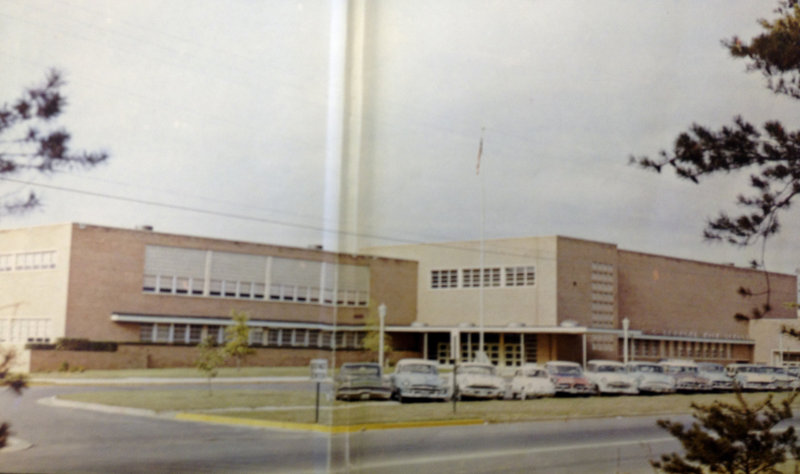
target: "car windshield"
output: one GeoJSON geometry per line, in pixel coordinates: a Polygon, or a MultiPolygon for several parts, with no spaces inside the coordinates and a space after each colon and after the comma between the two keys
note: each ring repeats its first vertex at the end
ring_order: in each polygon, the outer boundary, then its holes
{"type": "Polygon", "coordinates": [[[485,375],[493,375],[494,371],[493,367],[489,366],[463,366],[458,368],[458,373],[464,374],[485,375]]]}
{"type": "Polygon", "coordinates": [[[547,373],[544,370],[540,369],[529,369],[524,372],[524,376],[526,377],[533,378],[542,378],[547,377],[547,373]]]}
{"type": "Polygon", "coordinates": [[[694,366],[668,366],[668,372],[673,373],[694,374],[698,373],[698,368],[694,366]]]}
{"type": "Polygon", "coordinates": [[[436,369],[433,365],[423,364],[409,364],[398,367],[397,371],[400,372],[416,373],[423,374],[429,374],[436,375],[436,369]]]}
{"type": "Polygon", "coordinates": [[[379,367],[375,366],[367,365],[359,365],[357,366],[342,366],[341,372],[346,375],[379,376],[379,367]]]}
{"type": "Polygon", "coordinates": [[[752,373],[766,373],[766,368],[761,366],[741,366],[736,369],[737,372],[752,373]]]}
{"type": "Polygon", "coordinates": [[[662,367],[657,365],[645,365],[644,364],[640,365],[634,366],[634,370],[638,372],[647,373],[663,373],[664,371],[662,367]]]}
{"type": "Polygon", "coordinates": [[[714,364],[702,364],[701,367],[703,371],[708,372],[720,373],[724,371],[724,367],[722,365],[714,364]]]}
{"type": "Polygon", "coordinates": [[[595,372],[610,373],[620,373],[624,372],[624,366],[608,365],[599,365],[595,367],[595,372]]]}
{"type": "Polygon", "coordinates": [[[557,375],[574,376],[580,376],[582,373],[580,367],[571,365],[552,365],[549,369],[551,372],[557,375]]]}

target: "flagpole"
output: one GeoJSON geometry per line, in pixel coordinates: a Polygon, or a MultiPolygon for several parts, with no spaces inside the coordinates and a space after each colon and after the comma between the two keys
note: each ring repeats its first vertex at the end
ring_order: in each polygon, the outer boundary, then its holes
{"type": "Polygon", "coordinates": [[[484,320],[485,306],[484,297],[485,275],[485,177],[480,172],[480,168],[483,149],[483,142],[484,128],[482,128],[477,161],[476,173],[478,174],[480,183],[480,210],[481,214],[480,231],[480,258],[479,281],[479,347],[475,359],[481,362],[488,362],[488,358],[485,353],[484,326],[484,320]]]}

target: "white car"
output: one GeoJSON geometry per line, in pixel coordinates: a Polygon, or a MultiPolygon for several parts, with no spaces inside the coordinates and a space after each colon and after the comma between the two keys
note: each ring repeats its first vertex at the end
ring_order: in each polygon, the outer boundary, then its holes
{"type": "Polygon", "coordinates": [[[767,372],[765,366],[756,364],[745,364],[735,363],[727,365],[726,370],[729,376],[733,378],[736,385],[743,390],[753,391],[770,390],[774,390],[777,388],[774,377],[767,372]]]}
{"type": "Polygon", "coordinates": [[[537,364],[526,363],[516,370],[510,384],[510,389],[512,398],[518,398],[525,400],[530,396],[534,397],[553,396],[555,393],[555,387],[544,367],[537,364]]]}
{"type": "Polygon", "coordinates": [[[703,362],[699,362],[698,365],[700,376],[708,379],[711,390],[718,391],[729,391],[733,389],[733,379],[727,374],[723,365],[717,363],[703,362]]]}
{"type": "Polygon", "coordinates": [[[592,383],[598,393],[603,394],[629,394],[633,395],[638,394],[638,390],[636,382],[632,376],[628,374],[624,364],[618,361],[602,360],[593,360],[588,362],[585,374],[587,379],[592,383]]]}
{"type": "Polygon", "coordinates": [[[628,372],[635,380],[640,393],[674,393],[676,389],[674,378],[666,374],[662,366],[654,362],[638,361],[633,361],[628,363],[626,367],[628,372]]]}
{"type": "Polygon", "coordinates": [[[492,364],[472,362],[470,363],[462,363],[456,367],[457,398],[495,399],[504,397],[505,393],[505,382],[503,378],[497,374],[496,368],[492,364]]]}
{"type": "Polygon", "coordinates": [[[796,378],[788,373],[787,368],[780,366],[765,366],[766,372],[772,375],[777,390],[791,390],[795,388],[796,383],[796,378]]]}
{"type": "Polygon", "coordinates": [[[675,360],[666,360],[659,363],[664,369],[665,373],[673,377],[675,381],[676,391],[681,392],[698,392],[709,391],[711,387],[708,379],[700,375],[698,364],[691,360],[685,360],[677,359],[675,360]]]}

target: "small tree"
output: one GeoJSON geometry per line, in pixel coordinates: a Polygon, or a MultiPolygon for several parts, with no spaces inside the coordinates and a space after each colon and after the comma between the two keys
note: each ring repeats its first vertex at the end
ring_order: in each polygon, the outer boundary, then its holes
{"type": "Polygon", "coordinates": [[[211,382],[212,378],[217,376],[219,367],[225,362],[225,356],[223,352],[216,344],[212,336],[206,336],[198,346],[199,355],[195,363],[196,368],[202,372],[207,377],[208,381],[209,397],[212,393],[211,382]]]}
{"type": "Polygon", "coordinates": [[[800,453],[797,436],[792,426],[782,431],[772,431],[778,423],[792,417],[791,403],[797,398],[797,392],[783,400],[779,406],[774,405],[771,394],[758,403],[748,404],[741,393],[736,391],[737,404],[715,401],[710,405],[693,404],[695,422],[687,430],[682,423],[659,419],[658,425],[667,430],[680,441],[685,452],[684,456],[677,453],[662,455],[661,461],[650,461],[654,468],[669,473],[694,473],[701,474],[705,472],[734,473],[777,473],[775,466],[787,460],[787,452],[797,460],[800,453]]]}
{"type": "MultiPolygon", "coordinates": [[[[22,394],[23,389],[27,388],[27,378],[21,374],[15,374],[11,372],[16,357],[16,353],[14,349],[9,348],[0,351],[0,385],[12,390],[18,395],[22,394]]],[[[3,422],[0,426],[0,448],[6,447],[10,433],[10,424],[3,422]]]]}
{"type": "MultiPolygon", "coordinates": [[[[375,353],[376,363],[379,359],[380,334],[379,327],[379,315],[370,313],[365,320],[366,333],[363,342],[364,349],[375,353]]],[[[384,333],[384,360],[386,360],[388,355],[392,350],[392,338],[388,334],[384,333]]]]}
{"type": "Polygon", "coordinates": [[[235,324],[226,328],[225,331],[227,341],[223,349],[224,353],[229,357],[233,357],[236,362],[237,370],[241,370],[241,364],[245,357],[254,353],[254,349],[249,346],[249,339],[250,329],[248,325],[249,317],[248,313],[233,310],[230,315],[235,324]]]}

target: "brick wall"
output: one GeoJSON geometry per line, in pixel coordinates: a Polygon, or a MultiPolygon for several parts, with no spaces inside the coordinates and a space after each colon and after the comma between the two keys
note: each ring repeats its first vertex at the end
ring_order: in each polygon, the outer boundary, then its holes
{"type": "MultiPolygon", "coordinates": [[[[194,367],[194,363],[198,356],[198,349],[194,346],[187,346],[120,344],[117,352],[38,350],[30,350],[30,372],[57,371],[65,361],[71,367],[81,367],[85,369],[107,370],[155,368],[194,367]]],[[[256,352],[245,360],[244,366],[307,366],[312,358],[331,358],[331,352],[317,349],[275,348],[255,348],[256,352]]],[[[345,362],[372,361],[375,357],[374,352],[359,350],[340,350],[336,352],[337,366],[345,362]]],[[[389,355],[388,360],[391,365],[401,358],[421,357],[420,352],[406,351],[395,351],[389,355]]],[[[234,366],[235,362],[231,360],[227,365],[234,366]]]]}

